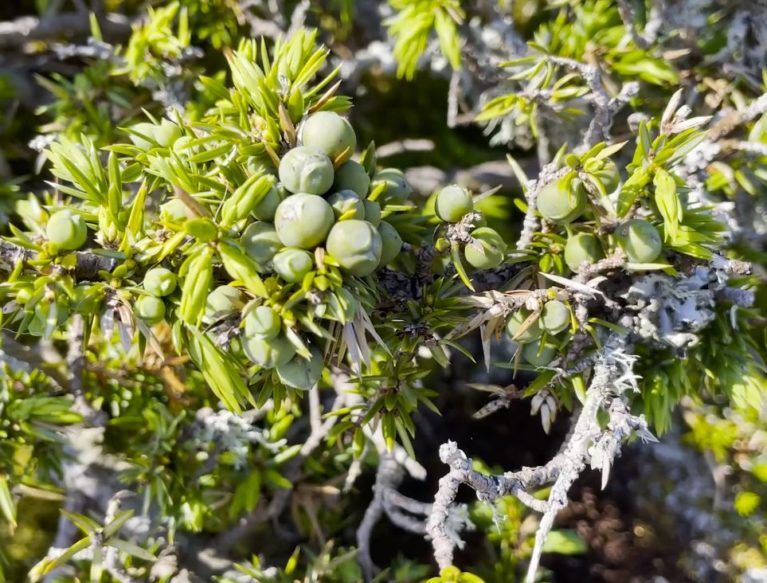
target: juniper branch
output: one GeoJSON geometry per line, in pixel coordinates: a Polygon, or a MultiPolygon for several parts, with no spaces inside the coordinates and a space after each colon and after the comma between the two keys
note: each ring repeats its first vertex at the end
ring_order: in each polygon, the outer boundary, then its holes
{"type": "MultiPolygon", "coordinates": [[[[43,17],[27,16],[21,17],[11,21],[0,22],[0,50],[17,48],[31,41],[44,41],[58,39],[70,39],[87,36],[90,32],[90,24],[87,12],[64,12],[43,17]]],[[[99,23],[104,33],[110,38],[121,40],[127,37],[131,30],[131,23],[127,18],[121,15],[112,13],[105,16],[99,23]]]]}
{"type": "Polygon", "coordinates": [[[403,467],[392,457],[387,455],[382,455],[379,463],[373,490],[374,495],[356,532],[356,536],[358,551],[358,559],[366,581],[370,581],[374,575],[375,567],[370,554],[370,541],[373,529],[380,519],[384,512],[384,502],[386,490],[397,488],[404,477],[403,467]]]}
{"type": "MultiPolygon", "coordinates": [[[[83,280],[95,279],[101,271],[109,272],[118,264],[116,259],[108,257],[87,251],[79,251],[75,253],[76,263],[73,271],[76,278],[83,280]]],[[[26,263],[39,257],[39,253],[8,241],[0,239],[0,270],[10,271],[19,263],[26,263]]]]}
{"type": "Polygon", "coordinates": [[[571,485],[589,463],[598,460],[603,471],[619,453],[619,446],[627,434],[627,428],[634,430],[646,439],[649,435],[643,418],[632,416],[626,407],[610,406],[616,400],[621,400],[624,392],[635,385],[635,378],[632,371],[633,359],[627,352],[625,336],[614,335],[607,341],[605,349],[597,360],[586,400],[574,428],[562,451],[546,464],[535,468],[526,468],[498,476],[482,474],[472,469],[472,462],[451,440],[440,447],[440,459],[451,468],[441,480],[427,524],[427,531],[432,540],[435,559],[441,568],[451,565],[455,546],[460,546],[461,542],[447,526],[447,519],[461,484],[466,484],[476,491],[479,500],[490,503],[505,495],[515,495],[524,503],[544,513],[537,536],[528,574],[528,581],[532,581],[539,561],[542,548],[557,512],[567,504],[567,493],[571,485]],[[535,501],[529,493],[543,484],[554,484],[547,502],[535,501]],[[596,418],[600,409],[607,409],[611,416],[611,422],[603,431],[596,418]]]}

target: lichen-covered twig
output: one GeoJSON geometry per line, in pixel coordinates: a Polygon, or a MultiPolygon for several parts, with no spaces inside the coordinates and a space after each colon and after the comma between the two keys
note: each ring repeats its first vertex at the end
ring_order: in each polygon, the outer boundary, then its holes
{"type": "Polygon", "coordinates": [[[387,489],[396,489],[404,477],[404,472],[402,467],[392,456],[382,455],[378,465],[375,483],[373,487],[373,497],[357,530],[356,536],[358,551],[358,559],[366,581],[371,580],[374,574],[375,568],[370,552],[370,541],[373,529],[384,513],[384,502],[387,489]]]}
{"type": "Polygon", "coordinates": [[[440,568],[452,564],[454,547],[460,545],[460,539],[448,527],[447,519],[461,483],[473,488],[481,501],[493,503],[501,496],[511,494],[536,510],[544,512],[529,568],[528,581],[533,581],[544,543],[557,512],[567,504],[567,491],[580,473],[590,464],[608,472],[613,459],[619,452],[619,446],[629,431],[634,431],[645,440],[652,438],[642,417],[633,417],[625,406],[612,406],[613,402],[622,400],[625,392],[636,387],[636,381],[632,371],[633,359],[627,351],[625,336],[612,335],[597,359],[585,402],[572,432],[561,452],[545,465],[535,468],[527,468],[497,476],[489,476],[473,470],[471,460],[451,441],[440,447],[440,459],[450,467],[450,471],[441,480],[427,525],[427,531],[432,540],[435,558],[440,568]],[[548,483],[554,483],[548,499],[545,504],[532,498],[531,491],[548,483]],[[600,427],[597,417],[599,410],[606,410],[610,416],[610,422],[605,430],[600,427]]]}
{"type": "Polygon", "coordinates": [[[609,96],[602,80],[601,74],[597,66],[584,63],[569,58],[552,56],[546,58],[551,62],[577,72],[581,75],[591,91],[590,98],[594,108],[594,113],[582,143],[582,148],[585,150],[590,148],[600,141],[609,140],[609,131],[612,125],[614,116],[639,89],[638,83],[632,82],[625,84],[618,95],[613,98],[609,96]]]}
{"type": "Polygon", "coordinates": [[[653,1],[645,27],[643,32],[639,32],[636,25],[637,21],[636,15],[630,0],[618,0],[618,9],[629,36],[639,48],[647,49],[656,39],[662,25],[663,21],[664,6],[662,0],[657,0],[653,1]]]}
{"type": "MultiPolygon", "coordinates": [[[[95,410],[86,398],[83,376],[86,363],[84,340],[84,318],[77,313],[72,319],[69,329],[68,348],[66,360],[70,373],[69,388],[75,399],[75,410],[83,416],[84,422],[83,427],[73,426],[66,432],[68,443],[66,447],[69,457],[63,464],[63,480],[65,492],[64,508],[71,513],[80,513],[88,507],[89,497],[94,492],[104,490],[103,485],[98,485],[96,476],[92,474],[96,463],[100,460],[101,442],[107,417],[103,412],[95,410]]],[[[77,528],[63,513],[59,518],[56,535],[48,553],[49,558],[62,552],[72,544],[77,534],[77,528]]],[[[55,568],[45,578],[46,583],[55,579],[60,574],[55,568]]]]}

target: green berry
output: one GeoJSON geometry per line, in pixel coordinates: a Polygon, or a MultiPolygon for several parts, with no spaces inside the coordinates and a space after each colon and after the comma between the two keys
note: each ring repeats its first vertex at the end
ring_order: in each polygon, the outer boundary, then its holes
{"type": "Polygon", "coordinates": [[[370,178],[367,172],[362,165],[355,161],[350,160],[343,163],[335,172],[334,190],[352,190],[362,199],[366,198],[370,185],[370,178]]]}
{"type": "Polygon", "coordinates": [[[550,364],[557,356],[557,350],[554,346],[548,345],[540,346],[539,343],[532,343],[524,346],[522,350],[522,356],[526,362],[535,367],[544,367],[550,364]]]}
{"type": "Polygon", "coordinates": [[[550,300],[544,306],[541,315],[540,321],[543,328],[551,334],[558,334],[567,328],[570,324],[570,311],[565,303],[558,300],[550,300]]]}
{"type": "Polygon", "coordinates": [[[312,254],[302,249],[292,248],[284,248],[275,255],[273,259],[273,269],[282,279],[289,283],[297,283],[303,281],[304,277],[313,269],[314,263],[312,254]]]}
{"type": "Polygon", "coordinates": [[[336,220],[340,220],[344,216],[344,220],[353,219],[361,220],[365,218],[365,212],[364,203],[354,191],[350,190],[341,190],[330,195],[327,200],[333,209],[336,220]]]}
{"type": "Polygon", "coordinates": [[[536,318],[522,333],[519,333],[523,324],[530,316],[531,312],[525,309],[515,311],[508,321],[506,329],[508,334],[511,339],[521,344],[525,344],[536,340],[541,337],[543,331],[540,324],[540,318],[536,318]]]}
{"type": "Polygon", "coordinates": [[[332,162],[323,152],[316,148],[306,147],[296,147],[285,154],[280,162],[279,169],[279,180],[287,190],[293,193],[305,193],[319,195],[325,194],[333,184],[334,175],[332,162]]]}
{"type": "Polygon", "coordinates": [[[197,142],[196,144],[196,137],[186,135],[182,135],[173,142],[172,149],[175,153],[179,153],[187,156],[198,153],[202,150],[197,142]]]}
{"type": "Polygon", "coordinates": [[[276,210],[281,201],[285,199],[288,193],[281,185],[274,185],[265,196],[253,209],[253,213],[256,218],[261,221],[266,221],[270,222],[274,220],[276,210]]]}
{"type": "Polygon", "coordinates": [[[586,233],[579,233],[570,236],[566,243],[564,251],[564,258],[567,265],[572,271],[577,272],[582,264],[591,264],[596,262],[603,258],[604,254],[598,238],[594,235],[586,233]]]}
{"type": "Polygon", "coordinates": [[[166,310],[163,300],[153,296],[145,295],[138,298],[134,305],[134,312],[136,316],[150,325],[156,324],[164,319],[166,310]]]}
{"type": "Polygon", "coordinates": [[[277,373],[278,377],[283,384],[290,387],[302,390],[309,390],[318,383],[321,378],[323,369],[323,362],[322,355],[318,350],[313,348],[311,358],[308,360],[300,356],[296,356],[291,360],[285,364],[277,366],[277,373]]]}
{"type": "Polygon", "coordinates": [[[282,322],[279,316],[271,307],[262,305],[248,311],[244,318],[244,324],[245,336],[250,337],[257,336],[269,340],[278,336],[281,330],[282,322]]]}
{"type": "Polygon", "coordinates": [[[368,222],[360,220],[351,220],[335,223],[328,236],[326,248],[332,257],[336,259],[342,268],[353,275],[361,277],[369,275],[376,270],[380,262],[382,254],[382,240],[377,229],[368,222]]]}
{"type": "Polygon", "coordinates": [[[275,214],[275,228],[280,241],[286,246],[307,249],[311,249],[322,243],[326,238],[334,222],[335,216],[332,208],[325,199],[316,195],[300,193],[286,198],[278,207],[275,214]]]}
{"type": "Polygon", "coordinates": [[[382,221],[377,227],[382,243],[382,248],[381,257],[379,265],[382,267],[392,262],[400,253],[403,243],[402,239],[396,228],[386,221],[382,221]]]}
{"type": "Polygon", "coordinates": [[[620,174],[617,166],[612,160],[606,160],[602,169],[594,173],[601,181],[607,193],[611,193],[616,190],[620,183],[620,174]]]}
{"type": "Polygon", "coordinates": [[[295,348],[291,342],[284,336],[280,336],[270,339],[255,335],[249,337],[247,334],[242,337],[242,343],[243,349],[247,357],[253,362],[265,368],[273,368],[287,363],[295,354],[295,348]]]}
{"type": "Polygon", "coordinates": [[[260,271],[268,269],[274,256],[283,246],[274,225],[264,222],[253,222],[246,228],[241,237],[241,243],[247,254],[256,264],[260,271]]]}
{"type": "Polygon", "coordinates": [[[158,126],[149,122],[143,122],[136,124],[131,127],[132,132],[129,136],[130,140],[138,147],[143,150],[148,150],[154,146],[169,147],[175,143],[183,134],[182,128],[169,120],[163,119],[158,126]]]}
{"type": "Polygon", "coordinates": [[[176,289],[177,283],[177,276],[172,272],[165,268],[159,267],[148,270],[143,278],[144,289],[150,294],[156,297],[163,297],[171,294],[176,289]]]}
{"type": "Polygon", "coordinates": [[[506,245],[503,239],[494,229],[487,227],[481,227],[472,231],[471,236],[475,241],[466,245],[464,250],[464,254],[467,261],[471,266],[477,269],[492,269],[499,266],[503,262],[506,251],[506,245]]]}
{"type": "Polygon", "coordinates": [[[631,263],[651,263],[657,259],[662,250],[662,241],[661,236],[657,228],[648,221],[641,219],[633,219],[622,225],[616,230],[615,234],[617,242],[628,258],[631,263]]]}
{"type": "Polygon", "coordinates": [[[365,211],[365,219],[369,222],[374,226],[378,226],[381,221],[381,208],[378,202],[368,200],[364,200],[363,203],[365,211]]]}
{"type": "Polygon", "coordinates": [[[225,284],[214,289],[207,297],[203,321],[207,324],[211,324],[223,318],[240,311],[244,306],[243,292],[237,288],[225,284]]]}
{"type": "Polygon", "coordinates": [[[159,126],[155,126],[154,137],[159,146],[164,147],[169,147],[172,145],[182,136],[183,132],[182,128],[175,123],[166,119],[162,119],[159,126]]]}
{"type": "Polygon", "coordinates": [[[542,216],[551,221],[562,223],[568,223],[579,217],[585,209],[586,197],[584,190],[580,187],[567,189],[563,188],[564,182],[559,181],[550,183],[543,187],[538,194],[537,201],[537,207],[542,216]]]}
{"type": "Polygon", "coordinates": [[[141,122],[131,126],[130,130],[131,132],[128,137],[133,143],[135,145],[142,150],[147,150],[154,146],[156,142],[155,135],[155,125],[149,122],[141,122]]]}
{"type": "Polygon", "coordinates": [[[371,188],[375,188],[382,184],[386,184],[386,188],[383,195],[387,201],[391,201],[395,203],[402,203],[413,193],[403,173],[399,169],[390,168],[381,170],[376,173],[371,183],[371,188]]]}
{"type": "Polygon", "coordinates": [[[458,222],[467,214],[473,210],[473,201],[469,192],[465,189],[457,185],[451,185],[442,189],[437,193],[435,203],[435,210],[436,214],[442,221],[449,222],[458,222]]]}
{"type": "Polygon", "coordinates": [[[80,248],[86,242],[87,236],[87,227],[85,222],[81,216],[66,209],[58,211],[51,215],[47,222],[46,229],[47,238],[56,248],[66,250],[74,250],[80,248]]]}
{"type": "Polygon", "coordinates": [[[356,145],[356,135],[349,121],[334,112],[321,111],[311,115],[304,123],[301,133],[301,141],[303,146],[315,147],[325,153],[333,162],[348,160],[354,152],[356,145]]]}

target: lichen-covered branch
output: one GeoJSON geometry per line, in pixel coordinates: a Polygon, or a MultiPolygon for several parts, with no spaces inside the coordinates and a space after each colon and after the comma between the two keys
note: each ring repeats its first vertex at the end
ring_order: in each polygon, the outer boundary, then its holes
{"type": "Polygon", "coordinates": [[[440,447],[440,459],[450,467],[450,471],[441,479],[426,529],[432,540],[435,558],[440,568],[452,564],[454,547],[461,545],[460,539],[447,527],[447,519],[461,484],[470,485],[481,501],[493,503],[502,495],[515,495],[524,503],[544,513],[530,564],[528,580],[532,581],[537,568],[544,542],[558,511],[567,504],[567,492],[580,473],[590,464],[608,472],[614,458],[618,455],[620,442],[632,431],[644,439],[652,439],[643,418],[633,416],[626,407],[612,404],[623,400],[625,391],[635,389],[636,383],[632,370],[633,358],[627,351],[626,337],[616,335],[611,337],[595,363],[594,372],[587,396],[571,435],[560,453],[543,466],[505,473],[501,476],[488,476],[472,469],[471,460],[451,441],[440,447]],[[532,503],[531,491],[548,483],[554,483],[546,504],[532,503]],[[605,430],[600,427],[597,417],[599,410],[606,410],[610,416],[610,422],[605,430]]]}
{"type": "Polygon", "coordinates": [[[373,498],[366,510],[363,518],[356,532],[356,536],[358,552],[358,560],[363,571],[366,581],[371,580],[374,574],[375,568],[370,552],[370,541],[373,529],[384,513],[384,502],[387,489],[396,489],[404,477],[403,467],[391,456],[383,455],[379,461],[375,483],[373,487],[373,498]]]}

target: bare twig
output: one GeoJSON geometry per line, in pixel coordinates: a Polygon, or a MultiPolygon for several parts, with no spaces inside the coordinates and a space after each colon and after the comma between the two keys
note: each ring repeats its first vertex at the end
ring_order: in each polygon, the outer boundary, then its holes
{"type": "MultiPolygon", "coordinates": [[[[11,21],[0,22],[0,51],[19,47],[31,41],[38,41],[70,39],[87,36],[90,32],[90,24],[87,12],[64,12],[41,17],[27,16],[11,21]]],[[[100,23],[103,32],[109,39],[122,40],[128,36],[131,30],[130,21],[124,16],[117,14],[108,14],[100,23]]]]}
{"type": "Polygon", "coordinates": [[[376,149],[376,158],[384,158],[408,152],[422,152],[433,151],[435,146],[433,140],[423,139],[406,139],[385,144],[376,149]]]}

